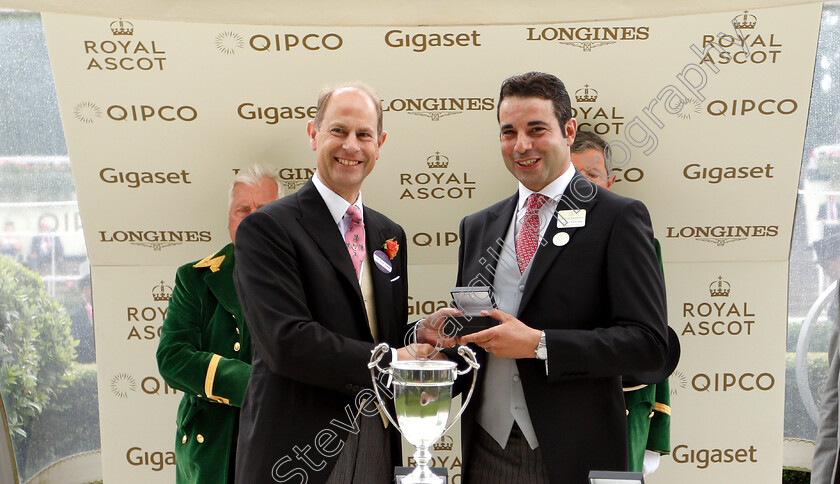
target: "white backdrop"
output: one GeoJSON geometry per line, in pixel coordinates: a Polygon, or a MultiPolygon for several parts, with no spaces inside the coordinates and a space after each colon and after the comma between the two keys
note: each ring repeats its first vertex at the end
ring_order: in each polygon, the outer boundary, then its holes
{"type": "Polygon", "coordinates": [[[581,128],[596,131],[612,142],[620,162],[616,191],[646,201],[664,253],[670,324],[682,338],[683,358],[672,379],[672,454],[648,482],[779,482],[781,463],[788,255],[821,9],[819,4],[661,18],[544,24],[374,27],[253,25],[174,22],[51,14],[43,16],[93,276],[105,482],[171,482],[174,478],[174,414],[180,395],[165,387],[156,371],[154,352],[176,266],[215,252],[229,240],[225,226],[226,187],[235,170],[258,161],[273,163],[293,192],[310,176],[315,165],[304,130],[321,86],[358,78],[379,89],[389,135],[377,167],[364,185],[365,202],[403,224],[409,237],[412,316],[431,312],[446,296],[454,280],[458,222],[462,217],[513,193],[517,186],[500,161],[495,113],[499,83],[511,74],[532,70],[552,71],[567,83],[581,128]]]}

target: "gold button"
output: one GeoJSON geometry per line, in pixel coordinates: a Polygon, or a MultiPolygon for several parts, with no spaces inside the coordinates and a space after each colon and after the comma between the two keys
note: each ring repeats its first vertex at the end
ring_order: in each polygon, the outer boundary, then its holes
{"type": "Polygon", "coordinates": [[[236,329],[236,333],[239,334],[240,334],[240,331],[238,327],[234,328],[236,329]]]}
{"type": "Polygon", "coordinates": [[[654,412],[653,411],[649,414],[648,418],[652,418],[654,416],[654,412]]]}
{"type": "Polygon", "coordinates": [[[629,410],[626,409],[626,415],[629,416],[629,410]]]}
{"type": "Polygon", "coordinates": [[[197,396],[198,398],[202,398],[202,395],[198,394],[197,396]]]}
{"type": "Polygon", "coordinates": [[[185,435],[183,435],[181,441],[182,444],[186,444],[188,440],[187,436],[185,435]]]}
{"type": "Polygon", "coordinates": [[[202,434],[198,434],[196,438],[196,439],[199,444],[204,443],[204,438],[202,434]]]}
{"type": "Polygon", "coordinates": [[[239,351],[241,346],[239,342],[236,342],[234,345],[234,349],[235,351],[239,351]]]}

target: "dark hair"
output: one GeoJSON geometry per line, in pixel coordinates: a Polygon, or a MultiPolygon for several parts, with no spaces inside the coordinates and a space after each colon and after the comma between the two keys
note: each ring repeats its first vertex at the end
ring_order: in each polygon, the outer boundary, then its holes
{"type": "Polygon", "coordinates": [[[567,136],[564,127],[570,118],[572,118],[570,97],[563,82],[555,76],[547,73],[533,71],[528,73],[511,76],[502,83],[497,106],[497,122],[499,117],[499,106],[506,97],[536,97],[552,101],[555,115],[559,123],[563,137],[567,136]]]}
{"type": "Polygon", "coordinates": [[[372,102],[376,109],[377,121],[377,138],[383,133],[383,116],[380,98],[374,89],[365,83],[357,81],[343,83],[323,89],[319,95],[314,123],[319,130],[323,119],[324,112],[330,99],[335,92],[342,90],[354,90],[368,97],[372,102]]]}

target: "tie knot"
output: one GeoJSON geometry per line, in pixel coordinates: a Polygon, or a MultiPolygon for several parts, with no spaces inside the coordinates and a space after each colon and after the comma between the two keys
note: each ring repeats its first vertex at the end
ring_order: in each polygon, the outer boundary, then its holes
{"type": "Polygon", "coordinates": [[[528,198],[526,202],[526,209],[528,212],[535,211],[539,211],[549,198],[543,194],[537,193],[532,193],[528,198]]]}
{"type": "Polygon", "coordinates": [[[359,208],[354,205],[350,205],[346,211],[345,215],[350,218],[351,222],[357,224],[361,224],[362,220],[361,214],[359,208]]]}

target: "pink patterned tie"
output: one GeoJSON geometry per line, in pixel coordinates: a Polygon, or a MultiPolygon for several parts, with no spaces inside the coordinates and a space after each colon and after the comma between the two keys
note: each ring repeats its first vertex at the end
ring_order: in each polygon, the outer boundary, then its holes
{"type": "Polygon", "coordinates": [[[360,278],[360,272],[361,266],[366,254],[364,245],[365,241],[364,224],[359,209],[354,205],[350,205],[345,214],[350,220],[345,236],[345,242],[356,272],[357,278],[360,278]]]}
{"type": "Polygon", "coordinates": [[[539,211],[544,204],[548,200],[547,196],[537,193],[533,193],[528,198],[526,202],[526,212],[522,222],[522,225],[516,237],[516,251],[520,273],[524,273],[525,270],[536,252],[540,238],[540,234],[539,211]]]}

